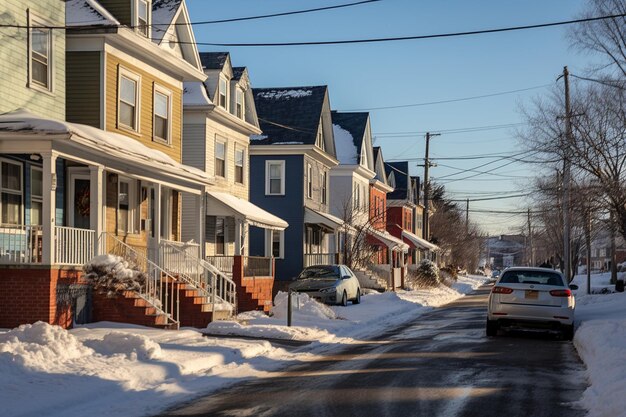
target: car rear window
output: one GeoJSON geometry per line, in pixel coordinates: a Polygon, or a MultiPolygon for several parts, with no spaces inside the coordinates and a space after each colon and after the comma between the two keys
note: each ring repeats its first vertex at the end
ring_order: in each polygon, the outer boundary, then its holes
{"type": "Polygon", "coordinates": [[[536,284],[543,285],[564,286],[562,278],[559,274],[547,271],[505,271],[498,283],[515,283],[536,284]]]}
{"type": "Polygon", "coordinates": [[[313,267],[308,267],[302,271],[298,278],[298,279],[315,278],[339,278],[339,268],[332,266],[311,266],[313,267]]]}

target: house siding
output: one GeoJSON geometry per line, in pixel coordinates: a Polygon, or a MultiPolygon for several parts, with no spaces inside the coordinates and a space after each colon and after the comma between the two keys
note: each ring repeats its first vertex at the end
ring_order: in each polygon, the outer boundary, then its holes
{"type": "Polygon", "coordinates": [[[89,125],[97,128],[101,128],[101,52],[97,51],[79,52],[74,52],[68,51],[66,55],[67,61],[67,84],[66,103],[67,121],[78,123],[89,125]]]}
{"type": "MultiPolygon", "coordinates": [[[[24,108],[43,117],[52,117],[65,121],[65,33],[61,30],[52,30],[53,44],[52,64],[53,68],[52,92],[45,92],[28,86],[28,56],[29,52],[28,43],[28,31],[23,28],[4,28],[2,32],[2,44],[0,48],[0,89],[2,96],[0,103],[0,113],[10,112],[19,108],[24,108]]],[[[56,26],[65,26],[65,6],[62,0],[3,0],[0,18],[0,24],[14,24],[24,26],[28,25],[28,12],[47,21],[56,26]]]]}
{"type": "MultiPolygon", "coordinates": [[[[328,213],[329,211],[330,189],[330,168],[324,164],[308,156],[304,156],[302,170],[303,168],[302,183],[302,194],[304,206],[317,211],[328,213]],[[326,186],[327,188],[326,203],[321,203],[321,194],[322,190],[321,183],[321,173],[326,172],[327,183],[326,186]],[[312,195],[310,199],[307,195],[308,165],[309,163],[311,165],[312,177],[312,195]]],[[[288,177],[292,175],[292,171],[285,171],[289,173],[288,177]]]]}
{"type": "Polygon", "coordinates": [[[134,0],[99,0],[99,3],[107,9],[121,24],[130,26],[132,23],[132,18],[131,7],[134,0]]]}
{"type": "MultiPolygon", "coordinates": [[[[304,197],[304,190],[302,180],[304,173],[304,159],[302,155],[290,155],[256,156],[250,157],[250,199],[252,203],[277,216],[289,223],[289,227],[284,232],[284,259],[276,259],[276,281],[289,281],[301,272],[303,260],[304,211],[302,202],[304,197]],[[265,165],[267,160],[285,160],[285,196],[265,196],[265,165]]],[[[265,231],[251,226],[249,236],[250,255],[265,256],[265,231]]]]}
{"type": "Polygon", "coordinates": [[[135,139],[149,147],[163,152],[178,162],[182,162],[182,86],[174,86],[161,80],[159,71],[150,67],[140,68],[130,64],[112,54],[106,54],[106,130],[125,135],[135,139]],[[139,133],[124,129],[118,128],[117,118],[118,112],[118,78],[120,67],[141,77],[140,100],[139,133]],[[172,92],[171,144],[165,144],[153,140],[153,89],[155,84],[163,87],[172,92]]]}

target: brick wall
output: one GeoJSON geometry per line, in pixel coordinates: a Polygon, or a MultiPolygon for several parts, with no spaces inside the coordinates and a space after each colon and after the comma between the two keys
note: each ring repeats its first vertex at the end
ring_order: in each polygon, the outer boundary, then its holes
{"type": "Polygon", "coordinates": [[[243,264],[241,256],[234,256],[233,279],[237,287],[237,307],[239,312],[258,310],[266,312],[271,311],[273,296],[274,277],[243,277],[243,264]]]}

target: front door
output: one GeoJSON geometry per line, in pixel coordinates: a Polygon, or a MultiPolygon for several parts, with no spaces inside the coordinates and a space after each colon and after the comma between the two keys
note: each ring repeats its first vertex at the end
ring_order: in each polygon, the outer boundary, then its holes
{"type": "Polygon", "coordinates": [[[69,173],[68,226],[83,229],[90,229],[90,177],[88,169],[80,168],[68,168],[69,173]]]}

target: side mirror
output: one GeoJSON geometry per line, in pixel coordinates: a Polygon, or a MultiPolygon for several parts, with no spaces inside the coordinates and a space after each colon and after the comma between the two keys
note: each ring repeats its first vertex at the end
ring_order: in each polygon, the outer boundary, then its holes
{"type": "Polygon", "coordinates": [[[570,286],[569,284],[569,288],[572,290],[578,290],[579,288],[579,286],[575,284],[571,284],[570,286]]]}
{"type": "Polygon", "coordinates": [[[341,277],[343,278],[341,279],[348,279],[352,277],[349,275],[345,275],[341,277]]]}

